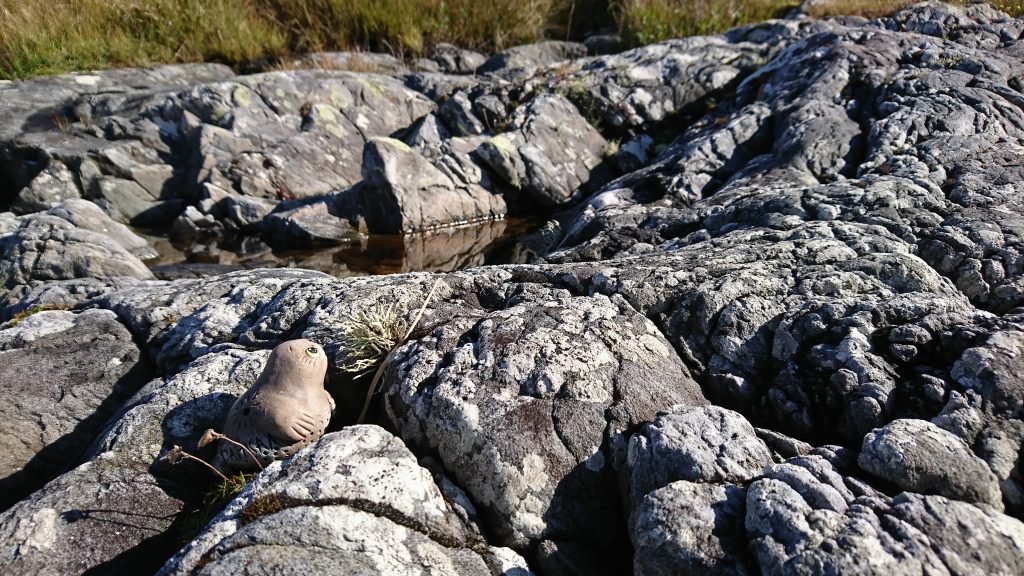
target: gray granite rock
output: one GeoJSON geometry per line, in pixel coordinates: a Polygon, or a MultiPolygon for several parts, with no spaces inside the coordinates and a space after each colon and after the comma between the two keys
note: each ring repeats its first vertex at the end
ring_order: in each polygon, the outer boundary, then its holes
{"type": "Polygon", "coordinates": [[[740,486],[698,483],[680,480],[666,485],[647,494],[636,510],[632,533],[634,548],[634,575],[647,576],[699,573],[738,576],[757,573],[746,555],[744,534],[745,490],[740,486]]]}
{"type": "Polygon", "coordinates": [[[363,204],[366,208],[366,222],[370,233],[400,233],[493,219],[504,216],[507,210],[503,197],[486,190],[471,178],[465,179],[437,168],[422,155],[398,140],[379,138],[370,141],[365,149],[363,161],[364,185],[361,192],[363,204]]]}
{"type": "Polygon", "coordinates": [[[296,247],[300,247],[351,242],[360,239],[360,233],[348,220],[338,216],[332,208],[334,203],[329,199],[302,202],[295,206],[288,205],[280,206],[273,212],[266,215],[261,222],[254,217],[267,206],[262,200],[243,200],[247,213],[242,212],[241,204],[229,203],[229,218],[238,222],[248,222],[249,227],[259,223],[269,239],[276,244],[296,247]]]}
{"type": "Polygon", "coordinates": [[[425,574],[466,574],[524,576],[531,573],[522,558],[509,549],[488,546],[475,524],[460,518],[432,478],[398,438],[375,426],[356,426],[326,436],[285,462],[275,462],[259,475],[204,531],[167,563],[158,574],[228,574],[244,563],[253,574],[279,574],[282,570],[318,574],[348,573],[391,574],[412,570],[425,574]]]}
{"type": "Polygon", "coordinates": [[[545,41],[539,43],[517,46],[510,48],[492,56],[475,70],[479,74],[485,74],[489,73],[509,77],[521,76],[526,75],[540,67],[585,56],[587,52],[586,46],[580,43],[560,41],[545,41]]]}
{"type": "Polygon", "coordinates": [[[203,214],[196,208],[192,206],[188,206],[174,221],[170,227],[170,236],[175,239],[180,240],[187,240],[206,235],[213,235],[223,230],[223,225],[219,222],[210,214],[203,214]]]}
{"type": "Polygon", "coordinates": [[[859,483],[846,481],[833,466],[814,456],[775,466],[747,488],[745,524],[749,547],[762,573],[775,574],[831,573],[856,574],[916,574],[932,572],[953,574],[1014,573],[1021,571],[1024,546],[1024,523],[999,513],[942,497],[905,493],[891,499],[859,483]],[[977,535],[969,540],[965,534],[977,535]]]}
{"type": "Polygon", "coordinates": [[[233,344],[271,348],[281,341],[283,326],[297,323],[303,314],[308,312],[313,303],[297,302],[298,298],[285,296],[293,287],[302,300],[319,298],[317,294],[333,281],[332,277],[316,271],[284,268],[234,272],[214,277],[113,287],[95,295],[87,304],[113,310],[139,341],[145,342],[149,353],[161,370],[173,373],[202,356],[233,344]],[[291,310],[279,309],[287,302],[292,302],[291,310]],[[274,300],[280,292],[284,300],[274,300]]]}
{"type": "Polygon", "coordinates": [[[245,230],[258,227],[265,217],[275,209],[275,203],[264,199],[244,196],[231,196],[226,201],[225,209],[227,218],[234,222],[239,228],[245,230]]]}
{"type": "Polygon", "coordinates": [[[369,72],[381,74],[400,74],[408,72],[408,67],[398,58],[393,55],[359,51],[352,52],[313,52],[302,57],[299,63],[300,67],[304,66],[321,69],[354,71],[359,72],[369,72]]]}
{"type": "Polygon", "coordinates": [[[128,332],[110,311],[90,310],[78,314],[66,311],[43,311],[22,320],[15,326],[0,331],[0,380],[3,384],[3,398],[0,402],[0,445],[3,455],[0,465],[0,508],[7,508],[79,461],[82,454],[121,404],[149,378],[150,369],[128,332]]]}
{"type": "Polygon", "coordinates": [[[47,210],[47,214],[62,218],[79,228],[99,233],[111,239],[140,259],[145,260],[157,257],[157,252],[148,242],[122,223],[113,221],[93,203],[81,199],[73,198],[63,201],[47,210]]]}
{"type": "Polygon", "coordinates": [[[268,353],[248,353],[233,351],[209,355],[173,377],[155,379],[143,387],[121,407],[83,457],[84,463],[59,476],[0,515],[0,568],[6,574],[51,574],[78,573],[93,570],[109,574],[134,574],[153,571],[180,546],[176,517],[184,509],[183,498],[199,499],[198,486],[207,482],[210,473],[197,465],[183,464],[174,467],[160,458],[174,445],[193,447],[205,428],[220,425],[234,399],[256,380],[268,353]]]}
{"type": "Polygon", "coordinates": [[[465,91],[458,91],[439,106],[438,114],[453,135],[466,137],[482,135],[488,129],[486,125],[479,119],[473,109],[473,105],[465,91]]]}
{"type": "Polygon", "coordinates": [[[61,161],[51,161],[26,187],[21,190],[10,209],[17,214],[24,214],[46,210],[67,199],[80,198],[82,194],[73,174],[61,161]]]}
{"type": "Polygon", "coordinates": [[[666,121],[703,108],[707,99],[721,97],[733,86],[769,61],[777,51],[821,25],[813,22],[776,21],[735,30],[723,36],[692,37],[643,46],[612,55],[578,59],[550,67],[541,78],[533,81],[567,97],[594,122],[620,136],[635,128],[651,129],[666,121]]]}
{"type": "Polygon", "coordinates": [[[592,554],[607,555],[606,571],[617,570],[614,549],[620,534],[613,529],[618,511],[614,477],[624,457],[626,436],[633,427],[673,404],[701,405],[705,402],[695,382],[651,323],[618,298],[572,298],[562,290],[525,289],[540,301],[518,304],[517,297],[502,309],[477,320],[467,318],[444,325],[416,344],[407,345],[393,358],[385,375],[386,409],[402,437],[419,449],[436,452],[453,477],[476,501],[498,542],[521,550],[542,539],[570,541],[592,547],[592,554]]]}
{"type": "Polygon", "coordinates": [[[740,414],[714,406],[678,406],[658,415],[654,421],[641,427],[640,431],[630,438],[627,464],[628,490],[627,507],[638,506],[647,494],[678,480],[698,483],[741,484],[759,475],[766,466],[772,463],[771,454],[762,440],[756,436],[753,428],[740,414]]]}
{"type": "MultiPolygon", "coordinates": [[[[1022,233],[1021,22],[987,7],[939,5],[933,1],[882,19],[778,20],[598,57],[533,56],[484,77],[432,72],[284,71],[248,76],[192,74],[115,91],[103,74],[51,80],[55,96],[32,108],[21,84],[1,85],[0,124],[0,206],[32,183],[67,182],[123,220],[188,213],[187,221],[269,229],[272,222],[321,235],[338,223],[395,231],[474,218],[566,206],[527,243],[534,264],[344,280],[300,270],[250,270],[167,282],[120,272],[44,275],[24,258],[4,296],[5,316],[43,302],[112,310],[164,376],[137,396],[80,465],[0,516],[0,543],[21,548],[4,572],[68,572],[72,556],[101,572],[143,557],[154,566],[173,552],[167,519],[200,490],[202,469],[153,465],[168,443],[193,442],[197,426],[216,426],[222,405],[260,367],[260,353],[283,340],[306,336],[323,344],[331,359],[327,383],[347,424],[360,412],[368,383],[343,370],[352,353],[344,328],[355,315],[386,310],[409,325],[439,280],[417,326],[385,365],[384,392],[371,399],[371,419],[389,426],[430,469],[437,487],[453,504],[440,515],[466,528],[478,522],[486,548],[438,548],[419,530],[346,504],[291,507],[201,542],[206,559],[245,557],[277,567],[267,544],[297,541],[296,524],[356,526],[403,551],[413,541],[440,555],[408,556],[411,565],[443,566],[457,556],[476,571],[498,546],[511,546],[542,573],[675,573],[1014,574],[1023,571],[1024,437],[1019,375],[1024,316],[1022,233]],[[120,541],[82,542],[99,515],[67,490],[76,485],[103,509],[120,510],[122,501],[148,515],[120,541]],[[256,198],[260,211],[230,216],[230,198],[256,198]],[[624,172],[610,183],[593,176],[599,166],[624,172]],[[66,112],[66,131],[39,121],[66,112]],[[257,224],[262,208],[288,201],[257,224]],[[116,490],[138,487],[135,501],[116,490]]],[[[69,221],[51,214],[1,216],[5,239],[32,225],[60,232],[38,261],[65,262],[69,221]]],[[[319,527],[289,552],[318,563],[325,558],[316,545],[350,548],[319,527]]],[[[268,494],[308,474],[297,462],[296,477],[260,480],[268,494]]],[[[423,241],[422,262],[442,262],[423,241]]],[[[110,247],[102,264],[124,264],[110,247]]]]}
{"type": "Polygon", "coordinates": [[[914,10],[906,10],[879,20],[878,24],[888,29],[917,33],[950,40],[976,48],[993,49],[1002,47],[1009,41],[1016,40],[1024,29],[1019,19],[1010,18],[991,5],[981,3],[962,6],[937,2],[931,2],[914,10]]]}
{"type": "Polygon", "coordinates": [[[460,74],[470,74],[476,71],[486,60],[485,56],[477,52],[460,48],[451,44],[439,43],[433,46],[430,53],[430,59],[436,62],[442,72],[460,74]]]}
{"type": "MultiPolygon", "coordinates": [[[[434,104],[394,79],[365,69],[355,72],[322,69],[285,71],[231,78],[221,67],[195,68],[183,67],[152,70],[153,81],[124,82],[130,71],[50,80],[62,89],[40,100],[33,114],[63,118],[60,126],[3,135],[0,146],[0,173],[11,174],[11,194],[24,190],[15,208],[22,212],[48,208],[50,203],[61,198],[83,196],[98,204],[117,221],[143,226],[167,226],[190,204],[196,203],[208,183],[241,195],[273,200],[321,196],[349,188],[360,180],[361,151],[366,138],[391,135],[434,109],[434,104]],[[115,90],[108,87],[115,79],[124,83],[115,90]]],[[[4,90],[8,99],[0,113],[19,118],[30,114],[28,100],[48,83],[33,81],[4,90]]],[[[0,206],[12,203],[13,198],[0,198],[0,206]]]]}
{"type": "Polygon", "coordinates": [[[477,154],[508,184],[525,192],[545,206],[558,206],[571,203],[592,187],[596,188],[608,175],[598,169],[607,146],[605,139],[585,120],[568,100],[557,95],[541,94],[516,110],[506,131],[488,139],[477,150],[477,154]]]}
{"type": "Polygon", "coordinates": [[[990,410],[997,415],[1020,420],[1024,414],[1024,383],[1019,376],[1024,368],[1024,331],[1018,325],[1012,328],[998,331],[986,336],[977,346],[967,349],[952,367],[951,376],[965,389],[977,392],[981,398],[990,404],[990,410]]]}
{"type": "Polygon", "coordinates": [[[996,476],[982,459],[974,455],[957,436],[926,421],[900,418],[866,435],[858,462],[864,470],[886,480],[907,491],[924,494],[938,494],[953,499],[990,504],[998,509],[1002,509],[1000,490],[996,476]]]}
{"type": "MultiPolygon", "coordinates": [[[[144,264],[123,245],[117,241],[118,230],[114,229],[111,234],[90,229],[104,224],[97,211],[80,219],[82,211],[73,216],[66,212],[58,212],[87,227],[78,227],[72,221],[53,214],[31,214],[18,218],[17,228],[0,237],[0,280],[5,291],[0,297],[0,308],[4,308],[14,303],[19,295],[30,287],[47,282],[79,278],[107,279],[119,277],[150,279],[153,275],[144,264]]],[[[138,240],[132,235],[128,234],[123,237],[138,240]]]]}

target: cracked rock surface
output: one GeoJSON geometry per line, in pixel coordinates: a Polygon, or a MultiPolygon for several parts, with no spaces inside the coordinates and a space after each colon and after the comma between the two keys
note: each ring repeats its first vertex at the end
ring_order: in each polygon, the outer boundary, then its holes
{"type": "Polygon", "coordinates": [[[419,449],[434,451],[487,516],[500,543],[521,548],[540,540],[567,540],[593,545],[596,551],[615,543],[619,507],[613,472],[615,463],[623,458],[624,432],[653,417],[658,407],[675,404],[698,405],[705,402],[697,384],[654,326],[619,298],[574,298],[556,289],[545,299],[541,290],[537,303],[519,304],[514,294],[506,307],[474,321],[454,321],[396,355],[386,375],[388,413],[403,438],[419,449]]]}
{"type": "Polygon", "coordinates": [[[6,508],[30,493],[77,461],[110,417],[149,377],[150,369],[130,334],[110,311],[89,310],[77,314],[66,311],[47,311],[36,314],[10,328],[0,331],[0,379],[3,383],[3,417],[0,425],[3,459],[0,463],[2,506],[6,508]]]}
{"type": "Polygon", "coordinates": [[[418,465],[414,456],[399,439],[377,426],[356,426],[326,436],[285,463],[273,463],[196,538],[165,565],[158,574],[232,574],[241,565],[249,566],[248,574],[276,574],[304,565],[317,574],[356,573],[400,573],[416,565],[421,574],[466,574],[522,576],[530,573],[523,559],[509,549],[490,547],[469,515],[474,512],[447,500],[429,472],[418,465]]]}
{"type": "MultiPolygon", "coordinates": [[[[773,20],[713,36],[674,40],[603,56],[585,56],[582,44],[548,43],[486,57],[442,46],[432,60],[411,64],[372,57],[373,73],[317,69],[239,76],[217,65],[74,75],[0,86],[0,170],[0,224],[0,315],[29,317],[0,333],[0,354],[22,354],[95,324],[153,367],[157,377],[108,412],[88,414],[77,454],[0,515],[0,571],[13,574],[126,573],[138,566],[168,574],[228,574],[243,564],[255,572],[545,574],[1024,574],[1024,179],[1024,23],[986,6],[930,2],[879,19],[773,20]],[[262,269],[159,281],[143,264],[148,246],[122,223],[162,222],[185,234],[249,231],[300,243],[364,241],[391,232],[533,213],[549,220],[515,247],[521,264],[460,269],[483,258],[443,260],[425,234],[402,239],[441,271],[341,279],[308,269],[262,269]],[[318,341],[331,361],[325,385],[339,407],[328,434],[294,458],[268,467],[206,526],[189,525],[214,485],[199,463],[166,461],[175,445],[192,451],[205,428],[218,428],[234,398],[256,379],[271,348],[295,337],[318,341]],[[344,370],[357,359],[350,326],[365,317],[393,317],[403,338],[380,355],[381,391],[369,398],[370,425],[354,426],[377,366],[362,376],[344,370]],[[43,123],[56,112],[69,120],[67,131],[43,123]]],[[[107,366],[106,351],[78,343],[74,367],[107,366]]],[[[446,242],[483,242],[484,234],[463,228],[433,233],[446,242]]],[[[107,398],[106,384],[81,391],[84,398],[107,398]]],[[[49,403],[49,387],[25,388],[49,403]]]]}

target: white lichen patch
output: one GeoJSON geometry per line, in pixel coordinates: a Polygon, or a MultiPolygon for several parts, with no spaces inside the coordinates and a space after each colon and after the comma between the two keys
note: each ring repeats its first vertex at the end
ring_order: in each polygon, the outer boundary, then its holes
{"type": "Polygon", "coordinates": [[[101,77],[97,75],[76,75],[74,78],[75,83],[80,85],[87,86],[94,86],[98,85],[101,80],[101,77]]]}
{"type": "Polygon", "coordinates": [[[11,552],[14,557],[34,551],[45,551],[51,548],[56,541],[57,537],[56,525],[59,518],[59,512],[52,508],[41,508],[25,519],[19,519],[12,537],[14,548],[11,552]]]}

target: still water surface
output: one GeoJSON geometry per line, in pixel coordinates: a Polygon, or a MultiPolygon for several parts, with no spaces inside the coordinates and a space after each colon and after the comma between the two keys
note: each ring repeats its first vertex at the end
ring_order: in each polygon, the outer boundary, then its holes
{"type": "Polygon", "coordinates": [[[408,235],[370,235],[358,243],[314,249],[288,250],[273,247],[257,237],[244,237],[185,243],[172,242],[165,237],[146,236],[161,255],[148,263],[158,277],[166,279],[212,275],[239,269],[263,267],[297,267],[321,271],[337,277],[387,274],[420,271],[446,272],[484,265],[522,262],[521,252],[516,241],[537,227],[537,221],[526,219],[503,219],[469,226],[455,227],[408,235]]]}

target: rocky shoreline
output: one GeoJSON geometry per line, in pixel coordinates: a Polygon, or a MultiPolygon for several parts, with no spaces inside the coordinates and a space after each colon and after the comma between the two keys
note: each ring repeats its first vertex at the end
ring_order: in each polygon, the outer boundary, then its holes
{"type": "Polygon", "coordinates": [[[368,54],[320,54],[288,69],[243,76],[215,63],[84,73],[0,85],[0,293],[4,511],[0,513],[0,571],[6,574],[335,574],[1021,574],[1024,566],[1024,23],[986,6],[924,3],[879,20],[792,18],[605,55],[562,41],[519,47],[490,58],[446,46],[415,64],[368,54]],[[274,345],[298,337],[319,342],[331,360],[326,385],[340,408],[322,440],[262,472],[215,516],[196,522],[216,480],[200,465],[165,458],[176,445],[192,450],[205,429],[219,427],[235,398],[254,382],[274,345]],[[193,269],[189,274],[153,274],[154,248],[132,228],[162,229],[179,241],[249,235],[290,247],[348,246],[405,231],[401,274],[342,278],[303,268],[193,269]],[[437,283],[420,321],[386,362],[372,424],[354,425],[370,380],[345,371],[351,350],[340,335],[355,316],[391,309],[409,325],[437,283]],[[481,266],[490,231],[447,240],[458,257],[442,257],[421,232],[522,216],[547,223],[521,238],[504,265],[481,266]]]}

